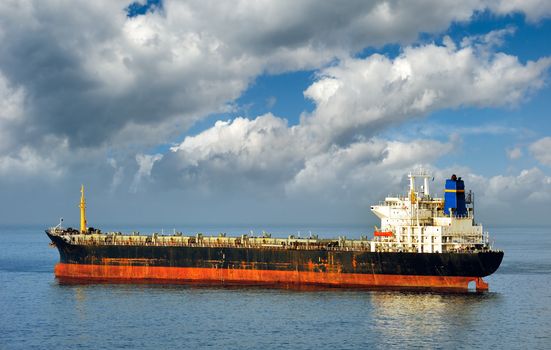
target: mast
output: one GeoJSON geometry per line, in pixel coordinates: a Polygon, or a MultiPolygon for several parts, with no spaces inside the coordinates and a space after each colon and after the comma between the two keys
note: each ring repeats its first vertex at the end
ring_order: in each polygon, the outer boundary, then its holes
{"type": "Polygon", "coordinates": [[[86,211],[86,205],[84,191],[84,187],[85,186],[81,185],[81,196],[79,208],[80,208],[80,232],[84,234],[87,230],[86,211]]]}

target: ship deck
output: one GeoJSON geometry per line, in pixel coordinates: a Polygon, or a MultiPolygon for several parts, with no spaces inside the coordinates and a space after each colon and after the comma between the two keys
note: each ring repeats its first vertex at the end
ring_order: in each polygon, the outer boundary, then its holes
{"type": "MultiPolygon", "coordinates": [[[[268,235],[257,237],[246,235],[238,237],[232,237],[223,235],[215,236],[205,236],[200,233],[193,236],[188,236],[178,233],[171,235],[161,235],[157,234],[147,235],[136,233],[129,235],[118,232],[83,234],[70,231],[55,231],[49,230],[50,234],[60,237],[68,244],[86,246],[125,246],[180,247],[234,248],[248,248],[286,250],[315,250],[368,252],[372,251],[383,252],[417,252],[417,250],[399,244],[395,241],[387,239],[383,237],[370,240],[365,237],[358,239],[349,239],[343,236],[333,239],[321,239],[314,237],[301,238],[292,236],[285,238],[274,238],[268,235]],[[375,249],[372,244],[375,243],[375,249]]],[[[485,248],[456,248],[458,244],[469,243],[458,240],[456,241],[443,243],[449,247],[444,252],[471,252],[476,253],[480,252],[495,251],[485,248]]]]}

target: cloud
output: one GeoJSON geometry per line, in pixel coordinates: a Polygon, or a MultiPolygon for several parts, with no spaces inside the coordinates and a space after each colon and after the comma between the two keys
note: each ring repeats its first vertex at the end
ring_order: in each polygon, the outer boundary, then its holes
{"type": "Polygon", "coordinates": [[[112,192],[117,189],[122,182],[124,178],[124,168],[123,166],[119,166],[117,162],[114,158],[108,158],[107,163],[113,168],[115,172],[114,172],[110,187],[110,189],[112,192]]]}
{"type": "MultiPolygon", "coordinates": [[[[31,0],[4,4],[0,10],[2,46],[0,53],[0,69],[10,83],[26,91],[29,107],[25,117],[34,128],[25,141],[30,143],[48,133],[69,141],[71,147],[98,146],[105,142],[120,143],[145,141],[151,125],[164,124],[162,137],[169,138],[174,135],[169,126],[177,121],[182,131],[202,116],[222,110],[226,104],[239,96],[254,77],[266,70],[291,70],[319,67],[339,55],[345,55],[382,39],[377,35],[359,35],[377,29],[376,23],[363,20],[366,16],[374,20],[381,15],[378,4],[351,3],[346,6],[329,4],[320,6],[317,2],[266,2],[256,5],[245,2],[167,2],[162,10],[128,18],[124,10],[129,4],[124,1],[101,3],[82,1],[61,7],[51,3],[31,0]],[[117,137],[130,124],[136,136],[130,139],[117,137]]],[[[406,10],[394,5],[386,12],[400,14],[385,22],[385,42],[415,39],[413,31],[445,28],[456,16],[451,14],[439,20],[440,25],[426,25],[434,21],[407,23],[399,20],[406,10]],[[406,26],[420,27],[411,32],[406,26]]],[[[466,9],[462,17],[472,10],[466,9]]]]}
{"type": "Polygon", "coordinates": [[[266,107],[269,109],[273,108],[276,104],[277,102],[277,98],[275,96],[271,96],[266,99],[266,107]]]}
{"type": "Polygon", "coordinates": [[[0,152],[4,152],[12,149],[13,145],[17,143],[16,138],[10,131],[13,127],[19,126],[24,115],[24,110],[25,92],[23,88],[11,86],[11,84],[0,71],[0,152]]]}
{"type": "Polygon", "coordinates": [[[362,134],[371,134],[384,126],[445,108],[456,108],[464,106],[485,107],[510,106],[520,103],[532,91],[541,88],[544,84],[547,70],[551,64],[551,58],[544,58],[523,64],[514,56],[498,53],[489,56],[478,51],[475,47],[467,46],[459,49],[432,44],[415,47],[406,47],[401,55],[394,59],[379,55],[372,55],[365,59],[346,59],[339,64],[321,71],[320,78],[305,91],[305,96],[313,100],[317,107],[312,114],[302,119],[304,123],[316,129],[321,137],[329,138],[333,141],[342,142],[362,134]]]}
{"type": "Polygon", "coordinates": [[[29,108],[25,116],[25,125],[34,125],[30,132],[15,128],[11,131],[21,135],[24,142],[34,145],[46,134],[69,140],[70,147],[97,147],[107,143],[117,146],[133,143],[147,144],[150,125],[162,126],[162,138],[168,138],[185,129],[199,118],[209,113],[223,110],[226,103],[236,98],[247,86],[249,80],[261,71],[259,64],[244,57],[227,55],[223,51],[225,46],[213,35],[199,33],[201,28],[181,28],[181,18],[172,16],[178,11],[169,11],[166,16],[155,12],[131,18],[126,17],[123,10],[124,2],[95,3],[83,2],[59,8],[50,3],[26,1],[18,5],[7,3],[0,10],[3,44],[0,53],[0,69],[11,83],[26,90],[29,108]],[[130,127],[134,130],[133,138],[120,138],[120,132],[130,127]],[[169,126],[179,123],[178,132],[169,126]]]}
{"type": "Polygon", "coordinates": [[[529,149],[533,156],[542,164],[551,167],[551,137],[545,137],[538,140],[530,145],[529,149]]]}
{"type": "MultiPolygon", "coordinates": [[[[390,141],[377,138],[356,142],[345,147],[334,145],[327,149],[308,133],[309,129],[298,126],[289,127],[284,119],[268,114],[252,120],[241,118],[226,122],[218,121],[215,126],[193,137],[188,137],[180,144],[172,148],[170,153],[163,160],[156,164],[152,176],[160,179],[162,183],[184,189],[193,188],[205,191],[246,193],[262,187],[262,192],[293,197],[306,195],[318,197],[354,196],[367,184],[378,183],[376,194],[397,184],[411,167],[430,163],[452,150],[452,142],[444,143],[432,140],[390,141]]],[[[371,197],[376,192],[371,190],[371,197]]]]}
{"type": "Polygon", "coordinates": [[[541,202],[551,200],[551,177],[547,176],[538,168],[524,169],[516,176],[505,176],[501,175],[492,177],[487,180],[488,185],[483,194],[495,203],[500,203],[511,206],[515,206],[521,203],[528,203],[531,201],[541,202]]]}
{"type": "Polygon", "coordinates": [[[152,169],[155,163],[163,158],[162,154],[147,155],[141,154],[137,154],[135,159],[138,165],[138,169],[135,175],[132,183],[130,189],[130,191],[134,193],[138,191],[139,187],[143,180],[150,179],[152,169]]]}
{"type": "MultiPolygon", "coordinates": [[[[348,191],[353,196],[368,180],[375,188],[382,189],[390,173],[395,185],[412,166],[427,164],[452,151],[455,138],[446,143],[415,138],[408,141],[385,140],[376,136],[378,132],[403,121],[419,117],[444,108],[502,106],[510,106],[521,102],[530,91],[541,87],[551,60],[546,58],[521,64],[516,57],[498,53],[489,55],[469,46],[458,48],[430,44],[407,48],[395,60],[376,54],[363,59],[349,58],[321,71],[318,79],[303,93],[315,102],[315,111],[303,115],[298,125],[288,126],[287,120],[268,114],[253,119],[237,118],[232,121],[219,121],[212,127],[194,136],[187,136],[183,142],[171,149],[171,154],[158,163],[159,168],[153,175],[163,177],[162,182],[182,188],[188,187],[214,189],[223,184],[233,189],[244,190],[254,184],[285,191],[287,195],[314,193],[322,197],[348,191]]],[[[478,129],[466,129],[462,132],[507,132],[511,131],[492,126],[478,129]]]]}
{"type": "Polygon", "coordinates": [[[306,145],[295,127],[289,127],[286,120],[267,113],[254,119],[239,118],[229,121],[219,121],[212,127],[195,136],[186,137],[182,143],[172,148],[170,153],[159,163],[154,176],[161,176],[163,183],[175,185],[179,187],[194,187],[208,192],[222,190],[222,192],[248,189],[253,191],[258,186],[267,188],[280,186],[302,166],[304,159],[316,147],[306,145]]]}
{"type": "Polygon", "coordinates": [[[126,9],[132,1],[120,0],[106,2],[76,1],[69,6],[36,0],[6,1],[0,10],[0,173],[14,181],[21,175],[62,179],[72,183],[91,182],[98,187],[119,191],[126,179],[137,196],[148,187],[163,186],[191,191],[242,191],[299,196],[307,194],[309,186],[335,198],[339,186],[351,195],[368,178],[372,187],[381,188],[385,179],[373,178],[365,163],[392,175],[390,183],[397,184],[405,167],[424,162],[421,155],[434,160],[450,151],[448,142],[421,139],[417,134],[399,141],[382,139],[376,135],[387,127],[446,108],[502,106],[519,103],[544,84],[549,63],[547,58],[521,64],[518,58],[493,51],[513,29],[492,32],[456,46],[448,37],[444,46],[433,44],[406,46],[419,41],[419,33],[439,34],[455,22],[466,22],[485,8],[503,15],[521,10],[533,22],[549,15],[548,5],[538,1],[492,3],[474,0],[460,2],[429,0],[420,4],[400,1],[351,1],[344,4],[314,1],[164,1],[161,9],[128,18],[126,9]],[[268,114],[251,120],[242,118],[222,122],[179,143],[161,159],[156,150],[180,138],[190,126],[209,115],[233,109],[236,100],[258,76],[306,69],[318,71],[318,79],[304,94],[317,105],[312,113],[304,114],[299,125],[289,126],[285,119],[268,114]],[[391,43],[406,47],[395,60],[379,55],[357,58],[358,51],[391,43]],[[322,174],[324,165],[336,174],[322,174]]]}
{"type": "MultiPolygon", "coordinates": [[[[392,141],[376,138],[355,142],[346,146],[333,145],[327,148],[300,126],[288,126],[284,119],[268,114],[253,119],[237,118],[231,121],[219,121],[211,128],[193,137],[188,137],[180,144],[176,146],[161,160],[154,165],[151,175],[159,191],[173,192],[179,191],[181,197],[202,201],[207,197],[227,204],[217,217],[250,221],[276,220],[325,223],[348,219],[356,222],[365,216],[365,206],[373,203],[403,185],[407,172],[413,167],[429,164],[452,150],[453,143],[430,140],[392,141]]],[[[210,209],[215,208],[210,204],[205,204],[210,209]]]]}
{"type": "Polygon", "coordinates": [[[536,219],[540,215],[546,211],[551,201],[551,178],[542,172],[540,168],[536,167],[520,171],[517,175],[499,175],[486,177],[469,173],[464,176],[477,195],[477,202],[482,206],[481,210],[489,217],[500,218],[505,222],[515,221],[508,218],[503,217],[503,213],[508,213],[515,212],[515,218],[525,222],[527,218],[533,219],[537,220],[532,223],[541,222],[542,218],[536,219]],[[527,214],[526,218],[520,217],[527,214]]]}
{"type": "Polygon", "coordinates": [[[430,138],[455,135],[459,137],[470,135],[512,135],[517,134],[520,132],[518,128],[510,127],[495,123],[466,125],[459,120],[456,121],[457,125],[448,123],[447,124],[434,121],[430,123],[425,123],[423,119],[407,123],[406,127],[400,128],[400,133],[408,137],[421,137],[421,136],[430,138]]]}
{"type": "Polygon", "coordinates": [[[15,179],[28,178],[29,176],[58,177],[62,175],[62,170],[56,167],[54,163],[49,159],[43,157],[32,149],[33,148],[24,147],[18,153],[0,157],[0,173],[6,180],[15,179]],[[14,173],[18,176],[13,177],[14,173]]]}
{"type": "MultiPolygon", "coordinates": [[[[516,31],[516,27],[510,25],[509,27],[497,30],[491,31],[485,34],[469,36],[462,39],[461,43],[461,47],[474,47],[477,51],[486,53],[487,54],[491,54],[492,50],[503,45],[507,36],[512,36],[516,31]]],[[[448,38],[443,38],[449,43],[451,42],[452,48],[455,49],[455,44],[448,38]]],[[[450,46],[448,44],[445,46],[450,46]]]]}
{"type": "Polygon", "coordinates": [[[518,159],[522,157],[523,153],[520,147],[513,147],[515,148],[508,149],[507,148],[506,153],[509,159],[514,160],[518,159]]]}
{"type": "Polygon", "coordinates": [[[551,17],[551,2],[544,0],[503,0],[493,1],[493,0],[487,2],[489,9],[499,14],[505,15],[513,13],[521,13],[525,14],[528,20],[532,22],[536,22],[546,18],[551,17]]]}
{"type": "MultiPolygon", "coordinates": [[[[68,141],[71,148],[104,146],[121,147],[138,144],[147,147],[160,140],[171,140],[204,116],[225,110],[229,104],[241,95],[255,77],[265,72],[279,72],[319,68],[337,59],[347,57],[367,47],[395,43],[408,44],[418,39],[418,33],[438,33],[456,21],[468,21],[475,12],[488,6],[480,1],[426,1],[422,6],[408,2],[385,1],[334,3],[321,4],[317,1],[261,1],[253,4],[248,1],[215,1],[163,2],[162,11],[147,11],[142,15],[128,17],[125,9],[133,5],[121,0],[105,2],[75,1],[69,7],[42,1],[25,0],[5,2],[0,9],[0,36],[2,40],[0,51],[0,72],[4,74],[9,84],[25,92],[27,107],[22,125],[9,127],[21,143],[39,150],[41,138],[53,136],[68,141]]],[[[497,9],[501,12],[524,10],[521,5],[509,6],[503,1],[497,9]]],[[[419,99],[420,107],[433,98],[429,91],[424,99],[419,99]]]]}
{"type": "Polygon", "coordinates": [[[404,178],[405,174],[413,168],[429,164],[452,150],[452,143],[444,143],[432,140],[413,140],[408,142],[390,141],[375,138],[365,142],[358,142],[345,147],[332,147],[329,151],[307,159],[304,166],[286,186],[287,193],[292,196],[300,196],[305,194],[333,198],[341,196],[348,198],[359,197],[364,198],[366,202],[372,201],[385,196],[393,188],[399,187],[404,178]]]}

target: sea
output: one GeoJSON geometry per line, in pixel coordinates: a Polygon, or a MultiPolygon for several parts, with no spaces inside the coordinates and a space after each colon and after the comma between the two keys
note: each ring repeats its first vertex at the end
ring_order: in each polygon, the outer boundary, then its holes
{"type": "MultiPolygon", "coordinates": [[[[485,278],[491,287],[489,292],[448,293],[440,292],[328,289],[316,290],[180,285],[118,284],[64,284],[54,278],[53,269],[59,258],[57,250],[49,246],[43,227],[21,226],[0,226],[0,349],[264,349],[403,349],[416,348],[439,349],[551,349],[551,227],[487,227],[495,247],[506,252],[501,266],[495,274],[485,278]]],[[[359,238],[364,228],[337,226],[314,227],[276,226],[261,228],[235,225],[231,227],[141,227],[142,232],[170,233],[174,229],[188,233],[220,233],[237,234],[266,231],[282,237],[289,235],[332,237],[346,235],[351,238],[359,238]]],[[[111,226],[111,230],[132,231],[135,227],[111,226]]]]}

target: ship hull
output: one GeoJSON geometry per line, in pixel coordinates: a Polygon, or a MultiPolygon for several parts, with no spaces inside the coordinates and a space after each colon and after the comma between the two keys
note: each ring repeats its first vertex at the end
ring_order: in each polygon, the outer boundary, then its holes
{"type": "Polygon", "coordinates": [[[444,290],[467,290],[470,282],[475,282],[476,290],[481,291],[487,290],[488,286],[481,277],[401,275],[341,273],[301,271],[257,270],[205,268],[193,268],[150,266],[138,266],[70,264],[60,263],[55,266],[55,274],[59,279],[67,281],[128,282],[165,283],[190,283],[205,284],[283,286],[287,287],[302,286],[309,286],[351,288],[439,289],[444,290]]]}
{"type": "Polygon", "coordinates": [[[300,249],[229,247],[129,245],[73,245],[54,235],[48,234],[60,252],[60,263],[55,266],[55,275],[59,278],[73,279],[166,282],[218,283],[222,284],[305,285],[333,287],[349,287],[376,288],[380,287],[464,290],[474,281],[478,290],[484,290],[488,287],[481,279],[496,271],[503,259],[503,252],[429,253],[373,252],[332,249],[300,249]]]}

